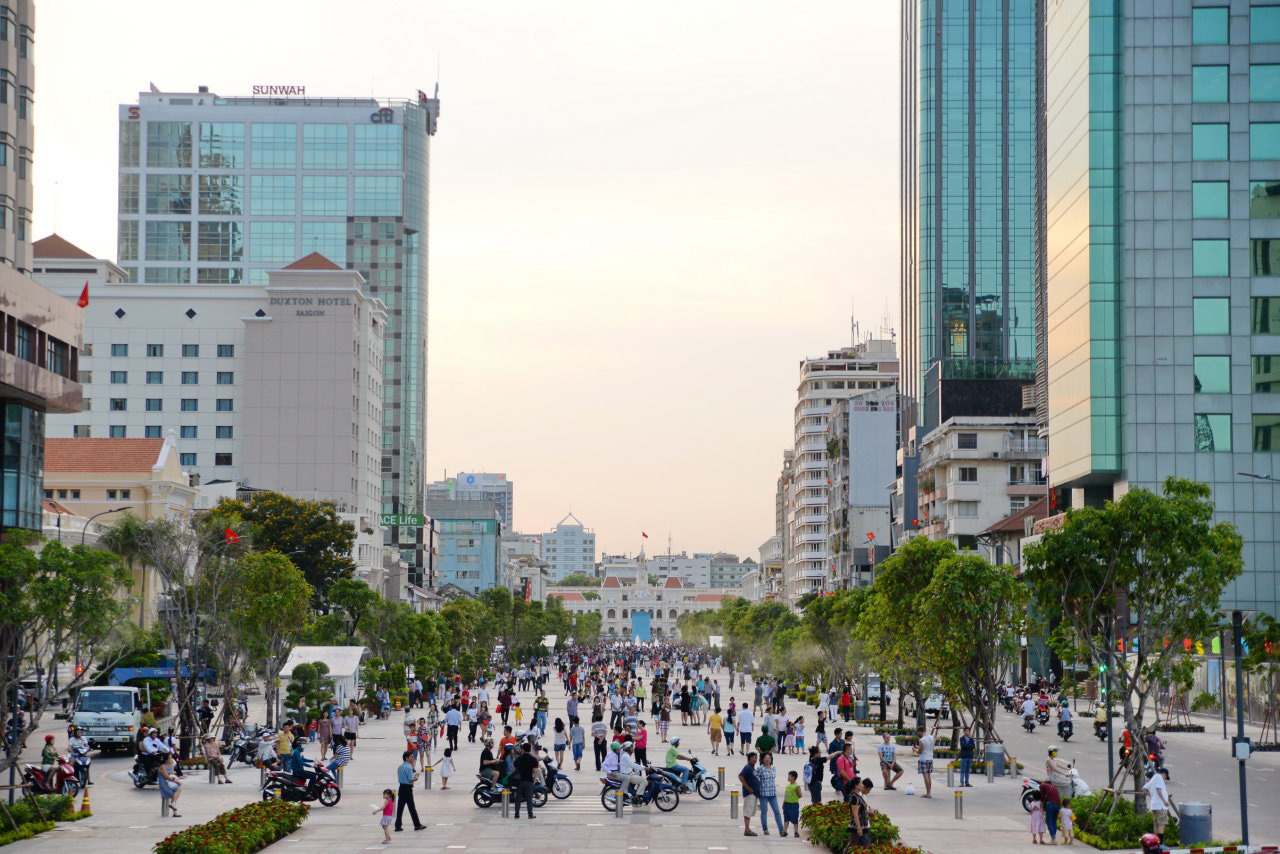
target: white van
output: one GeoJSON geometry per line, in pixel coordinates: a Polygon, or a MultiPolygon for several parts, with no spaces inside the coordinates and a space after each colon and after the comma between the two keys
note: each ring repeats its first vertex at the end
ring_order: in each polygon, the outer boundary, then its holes
{"type": "Polygon", "coordinates": [[[93,747],[102,750],[125,749],[131,754],[135,752],[138,732],[141,723],[143,699],[138,688],[122,686],[89,686],[81,689],[76,697],[70,720],[90,742],[93,747]]]}

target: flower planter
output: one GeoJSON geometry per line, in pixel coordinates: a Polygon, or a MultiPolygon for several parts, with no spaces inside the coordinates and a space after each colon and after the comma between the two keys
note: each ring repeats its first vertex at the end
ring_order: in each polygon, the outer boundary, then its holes
{"type": "Polygon", "coordinates": [[[1206,728],[1202,725],[1184,725],[1162,724],[1157,727],[1158,731],[1164,732],[1204,733],[1206,728]]]}

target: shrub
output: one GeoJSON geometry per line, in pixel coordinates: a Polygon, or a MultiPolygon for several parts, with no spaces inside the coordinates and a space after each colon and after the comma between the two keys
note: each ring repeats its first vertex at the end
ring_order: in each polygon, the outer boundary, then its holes
{"type": "Polygon", "coordinates": [[[52,821],[20,824],[17,830],[7,829],[0,833],[0,846],[2,846],[33,837],[40,833],[53,830],[56,824],[52,821]]]}
{"type": "MultiPolygon", "coordinates": [[[[1071,807],[1075,816],[1075,826],[1084,833],[1080,840],[1097,847],[1106,849],[1139,847],[1140,836],[1153,831],[1153,816],[1149,813],[1135,814],[1133,802],[1121,797],[1112,811],[1112,793],[1072,798],[1071,807]]],[[[1170,821],[1164,836],[1164,843],[1175,848],[1180,840],[1177,824],[1170,821]]]]}
{"type": "MultiPolygon", "coordinates": [[[[844,851],[848,838],[849,808],[841,801],[830,801],[806,806],[802,809],[800,823],[810,831],[812,839],[825,845],[838,854],[844,851]]],[[[892,843],[900,838],[900,831],[885,814],[873,810],[870,815],[873,843],[892,843]]],[[[861,851],[873,851],[871,847],[862,847],[861,851]]]]}
{"type": "Polygon", "coordinates": [[[156,844],[154,850],[156,854],[252,854],[287,836],[299,827],[307,816],[310,807],[306,804],[271,800],[253,802],[220,815],[209,822],[193,826],[175,833],[156,844]]]}

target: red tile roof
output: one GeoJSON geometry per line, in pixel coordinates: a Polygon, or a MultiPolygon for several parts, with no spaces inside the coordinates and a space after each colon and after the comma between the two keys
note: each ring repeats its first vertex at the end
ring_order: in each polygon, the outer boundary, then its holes
{"type": "Polygon", "coordinates": [[[1048,497],[1039,499],[1027,506],[1003,518],[984,530],[982,534],[995,533],[1022,533],[1025,529],[1025,519],[1029,517],[1041,519],[1048,515],[1048,497]]]}
{"type": "Polygon", "coordinates": [[[34,242],[32,246],[33,257],[39,259],[55,259],[96,260],[93,256],[63,238],[55,233],[34,242]]]}
{"type": "Polygon", "coordinates": [[[50,438],[45,441],[45,471],[73,473],[88,472],[149,472],[158,459],[165,440],[157,438],[150,439],[88,438],[60,439],[50,438]]]}
{"type": "Polygon", "coordinates": [[[52,499],[43,499],[43,507],[44,511],[60,515],[74,515],[71,511],[52,499]]]}
{"type": "Polygon", "coordinates": [[[343,268],[318,252],[313,252],[282,268],[285,270],[342,270],[343,268]]]}
{"type": "Polygon", "coordinates": [[[586,601],[586,597],[582,593],[574,591],[552,591],[547,594],[548,597],[558,597],[566,601],[586,601]]]}
{"type": "Polygon", "coordinates": [[[604,588],[620,588],[622,585],[618,578],[614,576],[610,576],[604,579],[602,586],[604,588]]]}
{"type": "Polygon", "coordinates": [[[732,598],[731,594],[698,594],[694,599],[694,601],[703,602],[719,602],[726,598],[732,598]]]}
{"type": "Polygon", "coordinates": [[[668,576],[663,585],[664,588],[679,588],[683,587],[681,580],[675,576],[668,576]]]}

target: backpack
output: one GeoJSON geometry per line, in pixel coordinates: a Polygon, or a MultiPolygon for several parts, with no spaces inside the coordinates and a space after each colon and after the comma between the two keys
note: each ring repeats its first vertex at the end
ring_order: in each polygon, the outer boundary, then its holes
{"type": "Polygon", "coordinates": [[[812,763],[806,763],[803,770],[803,782],[807,785],[812,784],[813,771],[813,767],[812,763]]]}
{"type": "Polygon", "coordinates": [[[828,764],[828,770],[832,778],[832,784],[838,787],[840,781],[837,764],[840,757],[841,753],[836,753],[830,757],[828,764]]]}

